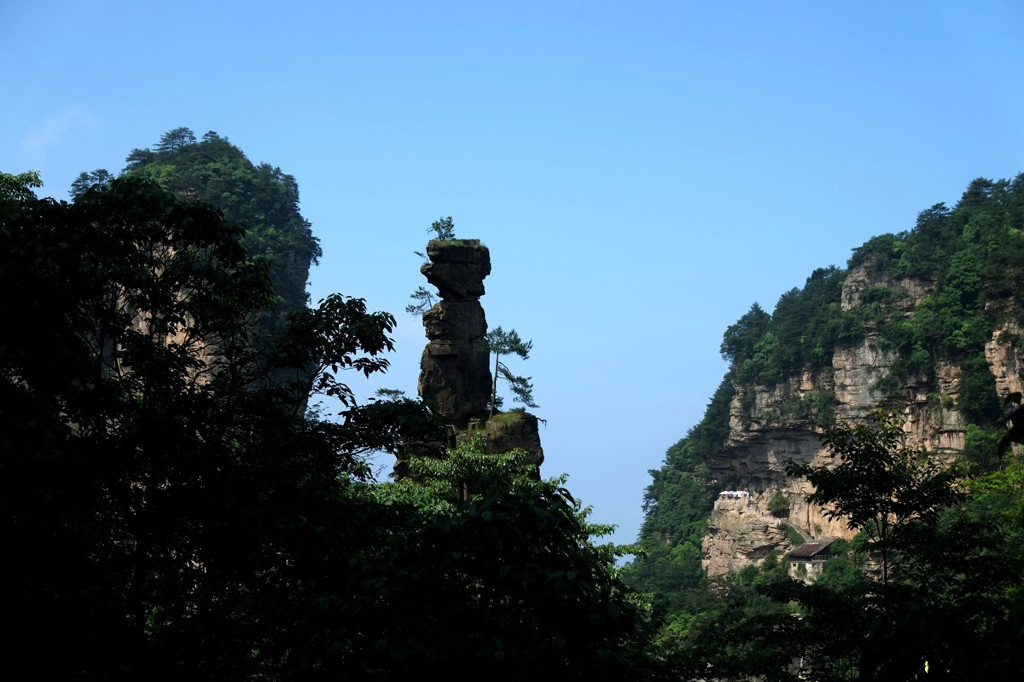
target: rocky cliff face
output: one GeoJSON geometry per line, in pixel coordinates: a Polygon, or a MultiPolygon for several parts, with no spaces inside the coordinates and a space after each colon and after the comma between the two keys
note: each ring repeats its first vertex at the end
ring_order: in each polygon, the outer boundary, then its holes
{"type": "Polygon", "coordinates": [[[1022,338],[1022,329],[1017,324],[1007,323],[995,332],[991,340],[985,346],[986,359],[995,377],[997,392],[998,396],[1007,396],[1012,393],[1024,391],[1024,382],[1020,381],[1024,373],[1024,367],[1019,349],[1013,340],[1022,338]]]}
{"type": "Polygon", "coordinates": [[[478,434],[482,437],[484,451],[490,453],[504,453],[516,449],[525,451],[528,456],[528,462],[535,466],[539,476],[539,468],[543,461],[544,455],[539,434],[539,419],[530,413],[519,411],[496,414],[493,418],[471,420],[464,429],[457,429],[456,440],[466,440],[478,434]]]}
{"type": "Polygon", "coordinates": [[[787,533],[780,526],[780,520],[767,512],[765,507],[766,499],[762,493],[739,497],[719,496],[709,520],[708,531],[703,544],[704,556],[703,564],[709,576],[720,575],[747,565],[759,563],[772,550],[787,544],[787,533]]]}
{"type": "Polygon", "coordinates": [[[485,293],[483,281],[491,270],[489,250],[477,240],[436,240],[429,243],[427,249],[428,262],[420,270],[437,289],[442,300],[422,315],[428,342],[422,355],[418,389],[419,395],[433,411],[447,421],[452,430],[452,445],[479,433],[486,453],[503,453],[515,449],[525,450],[538,469],[543,460],[537,416],[518,411],[488,415],[493,380],[489,365],[490,354],[485,344],[487,325],[484,310],[479,300],[485,293]]]}
{"type": "MultiPolygon", "coordinates": [[[[888,375],[897,356],[870,331],[860,343],[835,349],[831,369],[818,373],[805,373],[771,389],[737,384],[730,408],[730,433],[725,449],[707,455],[706,464],[723,488],[748,491],[749,497],[737,499],[722,496],[716,501],[703,544],[703,563],[710,577],[760,561],[772,549],[784,554],[793,548],[780,524],[789,524],[809,540],[853,536],[843,521],[826,519],[821,508],[805,501],[812,489],[806,480],[786,477],[785,461],[828,465],[833,457],[820,446],[823,429],[805,417],[787,417],[789,407],[813,395],[834,395],[835,420],[842,422],[864,421],[881,403],[900,406],[909,444],[923,446],[937,457],[953,458],[964,449],[965,421],[958,408],[961,386],[958,366],[941,364],[934,367],[932,380],[909,378],[894,391],[880,392],[877,382],[888,375]],[[767,502],[779,490],[790,504],[787,518],[775,518],[768,511],[767,502]]],[[[933,284],[917,280],[883,281],[872,275],[870,267],[853,268],[844,280],[841,305],[848,310],[862,304],[862,295],[868,288],[883,285],[895,293],[891,306],[910,315],[931,291],[933,284]]],[[[1022,332],[1011,323],[996,331],[986,348],[986,358],[1001,398],[1021,389],[1021,353],[1013,341],[1022,332]]]]}

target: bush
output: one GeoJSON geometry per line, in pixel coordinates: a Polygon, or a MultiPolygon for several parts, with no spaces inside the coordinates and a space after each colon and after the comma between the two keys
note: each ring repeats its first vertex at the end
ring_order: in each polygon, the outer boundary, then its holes
{"type": "Polygon", "coordinates": [[[780,490],[776,490],[767,503],[768,510],[773,516],[782,518],[788,516],[789,512],[789,503],[784,493],[780,490]]]}

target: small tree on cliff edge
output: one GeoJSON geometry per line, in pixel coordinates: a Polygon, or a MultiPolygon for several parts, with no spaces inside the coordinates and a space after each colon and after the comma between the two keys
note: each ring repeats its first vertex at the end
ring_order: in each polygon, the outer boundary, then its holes
{"type": "Polygon", "coordinates": [[[521,403],[528,407],[539,407],[533,400],[532,392],[533,388],[531,378],[514,375],[505,364],[501,362],[501,357],[511,354],[517,355],[526,360],[532,347],[532,341],[523,341],[514,328],[506,332],[499,326],[485,335],[485,343],[489,351],[494,354],[495,361],[492,385],[492,393],[490,403],[490,416],[493,416],[498,400],[497,393],[497,385],[499,377],[507,381],[512,392],[514,401],[521,403]]]}
{"type": "Polygon", "coordinates": [[[454,240],[455,238],[453,218],[450,216],[442,217],[432,223],[428,231],[436,234],[436,239],[443,240],[454,240]]]}
{"type": "MultiPolygon", "coordinates": [[[[410,296],[415,302],[406,306],[406,312],[415,315],[421,315],[432,307],[435,302],[434,296],[425,286],[419,286],[410,296]]],[[[436,235],[433,239],[446,240],[454,240],[455,236],[452,216],[442,217],[432,223],[428,230],[436,235]]],[[[415,250],[415,254],[426,260],[426,254],[415,250]]]]}

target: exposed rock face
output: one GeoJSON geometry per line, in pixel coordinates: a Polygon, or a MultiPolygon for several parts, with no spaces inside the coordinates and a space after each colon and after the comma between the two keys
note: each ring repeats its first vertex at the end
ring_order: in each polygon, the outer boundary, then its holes
{"type": "Polygon", "coordinates": [[[456,434],[458,439],[467,439],[478,433],[483,437],[484,451],[490,453],[504,453],[516,449],[524,450],[528,455],[528,462],[536,466],[538,471],[544,457],[539,434],[539,419],[530,413],[518,411],[513,411],[506,413],[501,413],[486,421],[471,421],[467,429],[456,434]]]}
{"type": "Polygon", "coordinates": [[[786,543],[786,532],[779,527],[780,520],[768,514],[756,500],[754,495],[735,498],[720,497],[716,502],[708,524],[708,532],[702,544],[703,564],[709,575],[719,575],[762,561],[768,553],[786,543]]]}
{"type": "Polygon", "coordinates": [[[869,337],[856,346],[835,349],[833,357],[833,366],[834,388],[843,418],[861,418],[867,415],[885,395],[873,388],[879,379],[887,375],[896,358],[895,353],[880,346],[875,338],[869,337]]]}
{"type": "Polygon", "coordinates": [[[482,436],[484,452],[502,453],[517,449],[525,450],[538,469],[544,457],[540,441],[538,417],[520,410],[497,414],[490,419],[488,405],[491,397],[492,377],[489,366],[489,353],[484,341],[487,330],[486,318],[479,299],[485,293],[483,280],[491,271],[489,250],[477,240],[433,240],[427,247],[428,262],[420,270],[438,290],[441,301],[422,316],[428,342],[421,358],[421,370],[417,392],[428,406],[451,425],[456,443],[478,434],[482,436]]]}
{"type": "Polygon", "coordinates": [[[427,253],[430,262],[424,265],[421,270],[431,284],[437,287],[442,300],[447,302],[470,301],[477,301],[485,292],[483,281],[490,273],[491,267],[488,248],[480,244],[479,240],[433,240],[428,244],[427,253]]]}
{"type": "MultiPolygon", "coordinates": [[[[835,393],[835,420],[846,423],[866,420],[887,396],[876,389],[878,380],[888,375],[897,355],[882,345],[877,336],[870,334],[858,344],[835,348],[830,372],[806,373],[772,389],[738,384],[730,409],[730,436],[724,449],[707,455],[706,464],[723,488],[749,491],[750,497],[741,500],[721,499],[716,503],[703,544],[703,561],[710,577],[760,561],[772,547],[782,554],[793,549],[778,523],[787,523],[810,540],[854,535],[843,520],[828,520],[820,507],[805,501],[814,488],[805,480],[785,476],[786,460],[828,466],[835,458],[821,447],[822,429],[805,418],[787,417],[787,407],[815,392],[835,393]],[[767,511],[767,502],[776,490],[781,490],[789,502],[789,518],[775,519],[767,511]]],[[[960,368],[940,363],[934,367],[934,380],[912,377],[897,388],[908,445],[925,447],[934,457],[951,459],[964,449],[965,423],[957,408],[960,392],[960,368]]],[[[897,294],[893,306],[909,315],[931,291],[931,284],[917,280],[880,282],[867,267],[853,268],[844,281],[841,303],[845,309],[860,305],[863,293],[873,286],[885,286],[897,294]]],[[[1020,336],[1020,329],[1003,327],[986,346],[986,355],[1001,397],[1024,390],[1020,377],[1024,364],[1012,339],[1020,336]]]]}
{"type": "Polygon", "coordinates": [[[421,359],[418,393],[437,414],[449,421],[458,422],[485,413],[491,390],[491,374],[489,368],[489,353],[484,345],[487,323],[479,298],[484,294],[483,279],[491,272],[489,250],[477,240],[435,241],[428,244],[427,253],[430,261],[420,269],[431,284],[437,287],[442,300],[423,315],[428,342],[421,359]]]}
{"type": "Polygon", "coordinates": [[[1004,398],[1012,393],[1024,391],[1020,377],[1024,368],[1020,354],[1014,342],[1014,338],[1020,338],[1022,331],[1017,324],[1007,323],[993,334],[993,338],[985,347],[986,360],[993,371],[998,395],[1004,398]]]}
{"type": "Polygon", "coordinates": [[[934,288],[934,283],[917,279],[905,278],[894,281],[886,279],[878,273],[878,269],[868,264],[851,270],[847,275],[844,281],[841,297],[841,305],[844,310],[848,310],[861,304],[865,293],[870,288],[880,286],[896,294],[893,306],[908,314],[918,307],[924,299],[934,288]]]}

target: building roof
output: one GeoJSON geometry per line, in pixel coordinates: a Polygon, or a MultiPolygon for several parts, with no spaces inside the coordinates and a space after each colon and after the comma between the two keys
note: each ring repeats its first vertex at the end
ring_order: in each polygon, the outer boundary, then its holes
{"type": "Polygon", "coordinates": [[[795,548],[787,554],[790,559],[805,559],[826,554],[828,548],[834,540],[834,538],[827,538],[820,541],[806,543],[795,548]]]}

